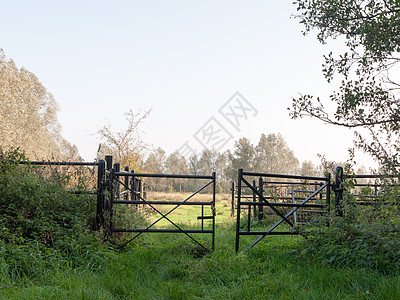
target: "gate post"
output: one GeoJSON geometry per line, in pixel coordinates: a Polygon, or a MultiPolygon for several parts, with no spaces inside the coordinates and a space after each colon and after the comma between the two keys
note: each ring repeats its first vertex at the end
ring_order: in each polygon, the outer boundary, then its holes
{"type": "Polygon", "coordinates": [[[97,189],[97,201],[96,222],[96,230],[100,230],[101,227],[104,226],[104,212],[105,196],[104,192],[105,184],[104,185],[105,173],[106,163],[103,159],[98,162],[98,168],[97,189]]]}
{"type": "MultiPolygon", "coordinates": [[[[115,196],[118,200],[120,197],[120,189],[119,176],[115,176],[115,182],[114,186],[115,192],[115,196]]],[[[115,172],[120,172],[120,163],[115,163],[114,166],[115,172]]]]}
{"type": "Polygon", "coordinates": [[[113,167],[110,172],[110,187],[109,204],[109,208],[110,222],[109,227],[110,233],[110,237],[112,236],[113,228],[113,207],[115,196],[116,191],[115,188],[116,184],[114,184],[114,181],[116,181],[116,177],[115,173],[116,171],[113,167]]]}
{"type": "Polygon", "coordinates": [[[216,194],[216,173],[215,170],[212,174],[213,178],[213,203],[211,207],[212,211],[213,223],[212,224],[212,250],[215,250],[215,218],[216,214],[215,210],[216,194]]]}
{"type": "MultiPolygon", "coordinates": [[[[261,220],[264,218],[264,212],[263,205],[259,205],[258,210],[258,219],[261,220]]],[[[264,189],[263,188],[263,178],[261,175],[259,178],[259,194],[263,196],[264,189]]],[[[262,200],[260,196],[259,198],[259,202],[262,202],[262,200]]]]}
{"type": "MultiPolygon", "coordinates": [[[[129,192],[127,191],[129,191],[128,187],[129,189],[129,178],[128,176],[124,176],[125,191],[124,194],[124,200],[129,200],[129,192]]],[[[128,173],[129,173],[129,166],[125,166],[124,171],[128,173]]]]}
{"type": "Polygon", "coordinates": [[[132,180],[133,184],[133,193],[134,191],[133,196],[135,198],[133,198],[135,201],[138,200],[138,193],[137,195],[138,189],[138,184],[137,180],[138,181],[137,177],[133,176],[132,180]]]}
{"type": "Polygon", "coordinates": [[[144,200],[147,200],[147,185],[144,181],[143,183],[143,187],[142,185],[143,192],[143,196],[142,196],[144,200]]]}
{"type": "MultiPolygon", "coordinates": [[[[143,179],[141,178],[139,178],[138,183],[138,188],[139,200],[143,199],[144,197],[143,183],[143,179]]],[[[144,208],[144,205],[143,206],[144,208]]]]}
{"type": "MultiPolygon", "coordinates": [[[[328,183],[326,193],[326,201],[328,213],[330,212],[330,207],[331,201],[330,197],[331,189],[331,173],[328,173],[327,176],[327,181],[328,183]]],[[[329,226],[330,220],[328,216],[326,223],[327,226],[329,226]]],[[[322,192],[321,190],[321,194],[322,196],[322,192]]]]}
{"type": "Polygon", "coordinates": [[[231,201],[231,216],[232,218],[235,217],[235,204],[234,206],[235,198],[235,183],[233,180],[231,187],[232,196],[231,201]]]}
{"type": "Polygon", "coordinates": [[[343,215],[342,205],[341,203],[343,199],[343,188],[344,190],[343,181],[343,168],[339,165],[336,169],[335,182],[333,189],[335,193],[335,209],[336,215],[342,217],[343,215]]]}
{"type": "MultiPolygon", "coordinates": [[[[105,178],[107,190],[109,192],[111,192],[113,182],[109,179],[111,179],[110,173],[112,169],[113,160],[113,156],[111,155],[107,155],[105,156],[106,166],[106,171],[105,178]]],[[[107,211],[109,211],[111,205],[109,200],[108,198],[105,202],[104,209],[107,211]]],[[[109,198],[110,198],[109,194],[108,197],[109,198]]]]}
{"type": "MultiPolygon", "coordinates": [[[[253,217],[255,221],[257,218],[257,209],[256,205],[253,205],[253,217]]],[[[253,190],[253,202],[257,202],[257,199],[256,194],[253,190]]],[[[257,189],[257,187],[256,182],[257,181],[253,180],[253,187],[256,191],[257,189]]]]}
{"type": "Polygon", "coordinates": [[[237,253],[239,250],[239,240],[240,222],[240,214],[241,206],[240,208],[241,198],[241,186],[243,174],[243,169],[239,169],[238,172],[238,182],[237,201],[237,215],[236,234],[236,245],[235,249],[237,253]]]}
{"type": "Polygon", "coordinates": [[[106,167],[107,171],[110,171],[112,168],[113,160],[113,156],[111,155],[106,155],[105,158],[106,163],[106,167]]]}
{"type": "MultiPolygon", "coordinates": [[[[135,190],[135,179],[134,175],[132,175],[130,181],[130,189],[131,199],[132,201],[136,201],[135,190]]],[[[136,206],[134,206],[136,209],[137,211],[139,206],[140,205],[136,204],[134,205],[136,206]]],[[[136,172],[132,169],[131,172],[133,174],[136,172]]]]}

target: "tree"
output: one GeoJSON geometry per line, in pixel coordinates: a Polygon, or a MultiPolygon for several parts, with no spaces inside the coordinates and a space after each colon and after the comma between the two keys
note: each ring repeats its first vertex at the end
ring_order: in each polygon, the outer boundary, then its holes
{"type": "Polygon", "coordinates": [[[281,134],[268,134],[268,137],[264,134],[261,135],[259,142],[255,149],[255,161],[256,169],[263,172],[269,173],[273,173],[296,174],[298,170],[299,163],[292,150],[290,150],[286,143],[281,134]]]}
{"type": "MultiPolygon", "coordinates": [[[[167,159],[165,151],[161,148],[159,147],[150,153],[145,163],[145,164],[144,168],[147,173],[160,174],[161,174],[165,173],[165,169],[166,159],[167,159]]],[[[146,178],[146,182],[152,190],[158,191],[161,189],[161,185],[162,181],[160,178],[146,178]]]]}
{"type": "Polygon", "coordinates": [[[228,162],[226,153],[220,153],[215,149],[204,149],[200,158],[199,163],[201,174],[206,175],[210,175],[214,172],[216,172],[217,180],[217,191],[228,190],[229,188],[229,179],[227,182],[226,174],[227,164],[228,162]]]}
{"type": "Polygon", "coordinates": [[[332,52],[324,57],[323,74],[329,83],[338,76],[342,80],[338,91],[333,93],[329,98],[337,106],[333,114],[325,110],[323,103],[319,97],[315,98],[310,95],[304,95],[297,99],[293,99],[291,114],[292,118],[297,118],[307,115],[331,124],[352,128],[364,128],[370,133],[369,139],[356,130],[355,146],[363,150],[379,161],[384,169],[389,172],[399,172],[400,162],[397,155],[400,149],[400,101],[399,96],[400,82],[398,77],[397,79],[400,47],[400,2],[396,0],[372,0],[368,1],[356,0],[297,0],[295,2],[300,13],[297,17],[305,27],[304,35],[315,29],[320,42],[325,43],[331,38],[344,37],[347,51],[339,56],[334,56],[332,52]]]}
{"type": "Polygon", "coordinates": [[[318,171],[316,169],[314,165],[311,161],[303,161],[301,165],[299,173],[303,176],[316,176],[318,175],[318,171]]]}
{"type": "MultiPolygon", "coordinates": [[[[188,172],[188,168],[186,160],[177,150],[169,155],[166,161],[166,172],[170,174],[187,174],[188,172]]],[[[171,179],[170,182],[170,188],[180,192],[182,191],[182,187],[184,180],[180,179],[171,179]]]]}
{"type": "Polygon", "coordinates": [[[200,161],[196,153],[189,157],[188,162],[189,170],[190,174],[197,175],[201,174],[200,173],[201,166],[200,165],[200,161]]]}
{"type": "Polygon", "coordinates": [[[229,150],[227,154],[230,164],[228,172],[230,179],[236,181],[237,179],[237,171],[240,167],[245,171],[254,171],[255,150],[253,145],[248,138],[243,137],[236,141],[234,146],[235,148],[232,154],[229,150]]]}
{"type": "Polygon", "coordinates": [[[147,172],[156,174],[160,174],[165,173],[166,154],[164,150],[163,149],[159,147],[150,153],[145,163],[145,168],[147,172]]]}
{"type": "Polygon", "coordinates": [[[212,150],[208,149],[204,149],[200,158],[200,166],[201,174],[204,175],[211,175],[212,173],[218,171],[215,169],[217,169],[216,165],[218,157],[219,154],[217,150],[213,149],[212,150]]]}
{"type": "Polygon", "coordinates": [[[215,164],[216,166],[217,186],[217,191],[221,190],[226,192],[230,190],[231,186],[231,182],[229,179],[228,174],[228,170],[229,162],[227,152],[222,152],[224,153],[218,153],[218,156],[215,164]]]}
{"type": "Polygon", "coordinates": [[[130,109],[125,115],[128,126],[124,129],[117,132],[113,131],[110,124],[105,126],[98,131],[98,134],[103,143],[99,144],[98,157],[104,157],[104,155],[113,155],[115,162],[121,163],[121,167],[127,166],[139,173],[144,167],[143,161],[145,154],[148,145],[143,141],[140,135],[139,126],[148,116],[150,114],[151,110],[135,113],[130,109]]]}
{"type": "Polygon", "coordinates": [[[7,58],[3,50],[0,50],[0,147],[6,149],[21,148],[30,159],[70,159],[79,160],[80,158],[76,146],[72,145],[63,138],[61,134],[61,126],[57,120],[58,105],[52,94],[47,90],[33,73],[23,68],[18,69],[13,60],[7,58]]]}

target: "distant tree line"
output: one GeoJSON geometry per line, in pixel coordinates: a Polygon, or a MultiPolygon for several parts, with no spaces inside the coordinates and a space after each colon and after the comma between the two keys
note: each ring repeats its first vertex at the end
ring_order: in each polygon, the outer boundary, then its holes
{"type": "MultiPolygon", "coordinates": [[[[261,134],[258,144],[253,145],[250,140],[244,137],[236,141],[233,149],[220,152],[215,149],[205,149],[187,158],[181,155],[178,150],[168,154],[161,148],[155,148],[143,142],[139,128],[148,116],[150,111],[134,113],[130,110],[126,114],[127,127],[119,131],[114,131],[109,124],[97,131],[101,142],[98,152],[98,159],[103,159],[105,155],[113,155],[114,161],[120,163],[122,169],[127,165],[131,171],[159,174],[177,174],[210,175],[215,171],[217,178],[217,192],[229,192],[232,181],[237,181],[237,171],[240,167],[247,171],[254,171],[279,174],[295,174],[311,176],[320,176],[326,171],[333,173],[338,164],[321,157],[321,164],[316,166],[310,161],[305,161],[300,164],[294,153],[289,147],[280,133],[261,134]]],[[[197,180],[146,178],[149,190],[158,191],[176,192],[187,191],[196,191],[201,185],[197,180]]]]}
{"type": "MultiPolygon", "coordinates": [[[[247,171],[256,171],[268,173],[291,174],[298,174],[312,176],[316,176],[322,174],[322,167],[317,167],[310,161],[305,161],[300,165],[298,160],[283,138],[281,134],[272,134],[262,134],[257,145],[253,145],[248,138],[241,138],[235,142],[233,150],[227,150],[223,152],[219,152],[214,149],[204,149],[198,154],[192,155],[189,159],[185,159],[177,150],[169,155],[162,149],[158,148],[150,152],[144,162],[144,168],[146,172],[155,173],[190,174],[199,175],[211,175],[215,170],[217,177],[217,192],[225,192],[229,191],[232,181],[237,181],[237,171],[240,167],[247,171]]],[[[148,182],[151,189],[159,191],[193,191],[196,187],[195,182],[188,180],[183,180],[167,181],[160,179],[153,179],[148,182]]]]}

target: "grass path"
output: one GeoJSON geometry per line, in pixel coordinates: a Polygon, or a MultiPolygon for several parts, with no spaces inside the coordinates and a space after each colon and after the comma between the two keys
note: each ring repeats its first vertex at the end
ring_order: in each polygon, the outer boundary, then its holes
{"type": "Polygon", "coordinates": [[[132,245],[122,253],[109,252],[106,259],[95,268],[84,266],[75,269],[64,267],[42,272],[33,279],[20,282],[14,288],[0,290],[0,299],[398,299],[400,292],[400,276],[384,276],[373,270],[348,268],[342,269],[319,264],[311,258],[301,258],[295,251],[298,238],[282,237],[274,237],[253,250],[238,254],[234,253],[231,228],[220,228],[217,251],[205,254],[181,235],[150,235],[141,239],[142,245],[132,245]]]}

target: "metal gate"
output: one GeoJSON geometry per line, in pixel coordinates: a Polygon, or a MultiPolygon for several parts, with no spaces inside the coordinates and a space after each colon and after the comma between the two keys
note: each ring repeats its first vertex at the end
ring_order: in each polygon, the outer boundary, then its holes
{"type": "Polygon", "coordinates": [[[398,176],[391,174],[367,174],[359,175],[355,174],[349,175],[345,175],[341,166],[336,167],[336,179],[332,189],[335,191],[335,211],[338,216],[343,216],[344,214],[343,200],[344,184],[345,181],[351,181],[351,184],[347,184],[347,191],[354,197],[354,201],[350,205],[373,206],[377,207],[382,206],[387,206],[400,205],[399,197],[397,196],[392,197],[392,201],[383,200],[382,196],[386,194],[386,196],[394,190],[395,191],[400,185],[398,176]]]}
{"type": "Polygon", "coordinates": [[[329,212],[330,206],[330,192],[331,188],[330,179],[330,174],[326,177],[317,177],[290,175],[275,174],[251,172],[245,172],[239,168],[238,173],[237,195],[236,251],[239,252],[240,237],[244,235],[249,236],[259,236],[247,248],[251,248],[268,235],[296,235],[298,232],[295,225],[299,223],[296,214],[301,212],[311,214],[317,214],[329,212]],[[266,224],[264,229],[253,230],[251,223],[251,215],[252,207],[254,210],[254,216],[261,220],[264,214],[264,208],[269,208],[269,213],[276,218],[271,224],[266,224]],[[265,184],[273,184],[290,187],[291,193],[285,194],[270,194],[266,193],[265,184]],[[282,224],[286,224],[289,229],[279,231],[275,230],[280,226],[282,229],[282,224]],[[241,220],[241,214],[244,208],[247,213],[247,218],[241,220]],[[315,187],[307,190],[298,188],[298,186],[315,187]],[[258,179],[258,188],[254,179],[251,185],[252,178],[258,179]],[[243,221],[246,221],[243,231],[243,221]]]}
{"type": "Polygon", "coordinates": [[[110,232],[126,232],[135,233],[135,235],[120,246],[123,247],[144,233],[181,233],[187,236],[191,240],[204,249],[209,249],[191,234],[211,234],[211,247],[214,251],[215,243],[215,202],[216,176],[215,172],[211,175],[186,175],[164,174],[154,174],[127,172],[121,172],[113,168],[110,172],[111,181],[110,188],[111,188],[110,195],[110,232]],[[174,201],[152,200],[147,199],[135,188],[135,184],[128,184],[128,182],[136,182],[146,178],[186,179],[201,180],[208,180],[201,187],[191,194],[184,201],[174,201]],[[141,205],[150,209],[158,214],[159,218],[144,228],[115,228],[112,220],[118,216],[113,215],[113,205],[122,205],[141,205]],[[185,229],[180,226],[169,217],[171,213],[181,207],[189,205],[201,207],[201,215],[196,218],[201,222],[201,227],[193,229],[185,229]],[[210,186],[212,189],[212,201],[195,201],[195,196],[210,186]],[[153,228],[162,220],[166,220],[175,228],[153,228]],[[117,186],[121,186],[125,188],[125,192],[129,192],[132,196],[128,201],[126,195],[121,199],[117,186]],[[173,207],[164,213],[156,206],[160,205],[167,206],[173,207]],[[211,210],[211,215],[205,215],[205,209],[208,206],[211,210]],[[210,220],[211,224],[210,228],[206,229],[205,220],[210,220]]]}
{"type": "Polygon", "coordinates": [[[52,161],[20,161],[20,164],[28,165],[41,166],[47,166],[70,167],[82,167],[93,168],[93,181],[98,184],[90,190],[68,190],[68,193],[75,194],[91,194],[97,196],[97,207],[95,225],[96,231],[105,226],[104,225],[104,214],[105,196],[106,184],[105,186],[106,178],[106,160],[102,160],[95,162],[82,162],[52,161]],[[97,170],[97,177],[95,174],[96,173],[94,170],[97,170]]]}

